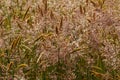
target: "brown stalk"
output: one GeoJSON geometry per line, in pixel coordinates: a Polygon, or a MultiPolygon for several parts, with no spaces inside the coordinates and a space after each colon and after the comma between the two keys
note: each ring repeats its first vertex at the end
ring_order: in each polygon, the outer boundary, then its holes
{"type": "Polygon", "coordinates": [[[60,30],[62,30],[63,22],[63,17],[61,17],[60,22],[60,30]]]}
{"type": "Polygon", "coordinates": [[[86,0],[86,4],[88,5],[89,1],[90,0],[86,0]]]}
{"type": "Polygon", "coordinates": [[[16,48],[16,47],[20,41],[21,40],[21,36],[18,36],[17,39],[14,39],[11,46],[11,50],[16,48]]]}
{"type": "Polygon", "coordinates": [[[95,18],[96,14],[94,12],[93,16],[93,20],[95,20],[95,18]]]}
{"type": "Polygon", "coordinates": [[[0,21],[0,25],[2,25],[3,21],[4,20],[0,21]]]}
{"type": "Polygon", "coordinates": [[[21,29],[23,29],[19,22],[17,20],[18,27],[21,29]]]}
{"type": "Polygon", "coordinates": [[[84,6],[83,9],[84,15],[86,11],[86,8],[84,6]]]}
{"type": "Polygon", "coordinates": [[[83,14],[83,9],[81,5],[80,4],[79,10],[80,8],[80,13],[83,14]]]}
{"type": "Polygon", "coordinates": [[[39,5],[38,4],[38,8],[41,15],[43,18],[43,12],[42,7],[41,9],[39,5]]]}
{"type": "Polygon", "coordinates": [[[87,5],[88,3],[88,1],[90,0],[86,0],[87,5]]]}
{"type": "Polygon", "coordinates": [[[2,19],[0,20],[0,24],[1,26],[4,21],[4,19],[2,19]]]}
{"type": "Polygon", "coordinates": [[[98,4],[91,0],[91,2],[95,8],[96,6],[97,8],[98,4]]]}
{"type": "Polygon", "coordinates": [[[7,70],[8,72],[13,64],[13,62],[10,62],[7,67],[7,70]]]}
{"type": "Polygon", "coordinates": [[[25,13],[23,17],[23,19],[24,21],[30,8],[29,6],[25,13]]]}
{"type": "Polygon", "coordinates": [[[86,20],[90,23],[91,23],[91,20],[89,19],[86,20]]]}
{"type": "Polygon", "coordinates": [[[43,9],[46,11],[44,11],[46,15],[47,11],[47,0],[43,0],[42,2],[43,2],[45,8],[43,9]]]}
{"type": "Polygon", "coordinates": [[[57,35],[59,34],[59,30],[57,26],[56,26],[55,30],[57,35]]]}
{"type": "Polygon", "coordinates": [[[53,19],[54,19],[54,15],[52,9],[50,12],[50,18],[53,19]]]}

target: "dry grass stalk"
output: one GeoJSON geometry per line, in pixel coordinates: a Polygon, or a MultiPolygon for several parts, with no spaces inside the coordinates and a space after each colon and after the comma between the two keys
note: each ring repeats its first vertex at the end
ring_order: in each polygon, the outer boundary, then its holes
{"type": "Polygon", "coordinates": [[[51,19],[55,19],[55,17],[52,10],[50,12],[50,17],[51,19]]]}
{"type": "Polygon", "coordinates": [[[18,64],[16,70],[19,70],[20,68],[24,68],[29,66],[26,64],[20,64],[19,66],[18,64]]]}
{"type": "Polygon", "coordinates": [[[83,9],[81,5],[80,5],[79,9],[80,7],[80,13],[83,14],[83,9]]]}
{"type": "Polygon", "coordinates": [[[42,1],[44,5],[44,12],[46,15],[47,11],[47,0],[44,0],[42,1]]]}
{"type": "Polygon", "coordinates": [[[30,8],[31,7],[28,7],[23,17],[23,20],[25,20],[25,19],[30,8]]]}
{"type": "Polygon", "coordinates": [[[21,45],[21,47],[31,52],[33,51],[29,48],[29,47],[25,45],[21,45]]]}
{"type": "Polygon", "coordinates": [[[39,7],[41,6],[38,5],[38,8],[41,15],[43,18],[43,9],[39,7]]]}
{"type": "Polygon", "coordinates": [[[23,29],[20,23],[17,21],[18,27],[23,30],[23,29]]]}
{"type": "Polygon", "coordinates": [[[14,39],[11,45],[11,50],[15,49],[19,43],[21,39],[21,36],[19,36],[15,39],[14,39]]]}
{"type": "Polygon", "coordinates": [[[98,3],[93,0],[89,1],[92,3],[94,7],[98,7],[99,6],[98,3]]]}
{"type": "Polygon", "coordinates": [[[8,72],[13,64],[13,62],[10,62],[7,66],[7,70],[8,72]]]}
{"type": "Polygon", "coordinates": [[[93,15],[93,19],[95,22],[96,17],[96,13],[94,13],[93,15]]]}
{"type": "Polygon", "coordinates": [[[41,59],[43,54],[45,54],[45,51],[41,52],[37,60],[37,63],[39,63],[40,59],[41,59]]]}
{"type": "Polygon", "coordinates": [[[60,23],[59,30],[62,30],[63,26],[63,17],[60,18],[60,23]]]}
{"type": "Polygon", "coordinates": [[[57,36],[59,34],[59,30],[57,26],[56,25],[55,29],[57,36]]]}

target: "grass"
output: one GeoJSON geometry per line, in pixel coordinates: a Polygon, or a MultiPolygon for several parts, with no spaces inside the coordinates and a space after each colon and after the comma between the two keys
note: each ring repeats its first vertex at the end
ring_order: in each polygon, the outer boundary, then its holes
{"type": "Polygon", "coordinates": [[[0,3],[0,80],[119,80],[120,78],[120,33],[119,16],[120,10],[119,5],[120,1],[116,0],[58,0],[2,0],[0,3]]]}

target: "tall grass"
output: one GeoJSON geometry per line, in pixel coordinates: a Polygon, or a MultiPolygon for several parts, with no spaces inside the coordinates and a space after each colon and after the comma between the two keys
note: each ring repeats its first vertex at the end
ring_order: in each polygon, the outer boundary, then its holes
{"type": "Polygon", "coordinates": [[[120,35],[119,14],[120,10],[119,6],[120,0],[2,0],[0,3],[0,80],[119,80],[120,78],[120,35]]]}

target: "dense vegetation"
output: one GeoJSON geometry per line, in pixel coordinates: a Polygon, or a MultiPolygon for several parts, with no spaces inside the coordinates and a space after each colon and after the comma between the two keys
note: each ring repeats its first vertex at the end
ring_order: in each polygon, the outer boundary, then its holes
{"type": "Polygon", "coordinates": [[[120,80],[120,18],[120,0],[0,0],[0,80],[120,80]]]}

